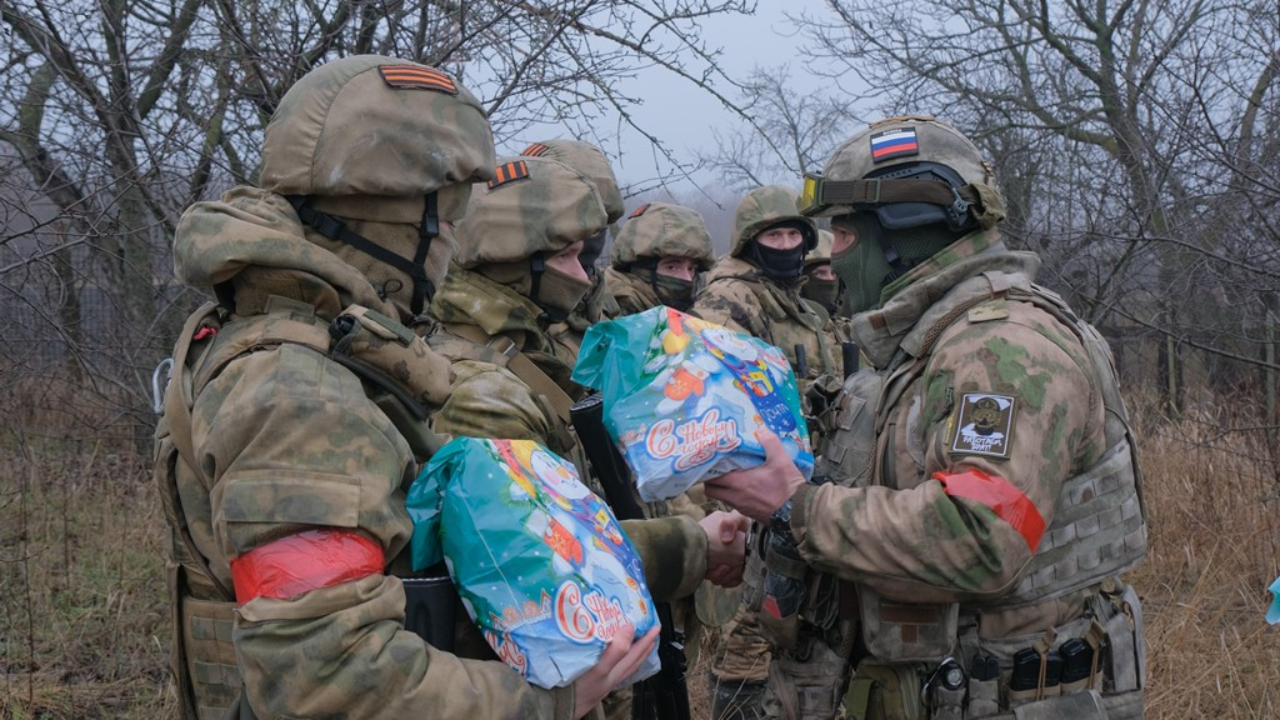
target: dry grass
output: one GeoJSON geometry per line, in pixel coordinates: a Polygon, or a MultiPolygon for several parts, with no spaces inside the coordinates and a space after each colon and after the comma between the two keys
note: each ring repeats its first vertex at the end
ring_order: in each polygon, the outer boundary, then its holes
{"type": "MultiPolygon", "coordinates": [[[[173,701],[167,680],[168,629],[162,558],[167,536],[149,472],[149,460],[128,451],[128,444],[35,442],[0,434],[0,668],[0,718],[99,719],[172,717],[173,701]]],[[[1143,423],[1141,434],[1153,544],[1147,561],[1130,577],[1144,597],[1149,647],[1148,717],[1229,720],[1280,717],[1280,628],[1271,628],[1262,620],[1269,597],[1264,588],[1276,577],[1280,524],[1276,516],[1280,485],[1267,443],[1276,443],[1275,431],[1225,432],[1224,427],[1244,425],[1239,419],[1202,416],[1175,425],[1143,423]]],[[[705,668],[697,667],[689,675],[695,707],[705,712],[705,668]]]]}
{"type": "Polygon", "coordinates": [[[163,559],[165,525],[145,461],[131,453],[108,452],[102,445],[36,444],[6,436],[0,449],[0,593],[4,607],[0,620],[0,665],[4,686],[0,694],[0,717],[7,719],[46,718],[124,719],[169,717],[172,704],[167,677],[168,632],[163,559]]]}

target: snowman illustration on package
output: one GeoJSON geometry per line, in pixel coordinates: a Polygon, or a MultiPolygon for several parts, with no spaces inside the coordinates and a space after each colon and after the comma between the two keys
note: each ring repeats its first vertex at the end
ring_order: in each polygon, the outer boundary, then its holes
{"type": "Polygon", "coordinates": [[[755,434],[764,427],[777,435],[807,478],[812,471],[813,457],[807,428],[802,415],[795,377],[781,350],[758,339],[663,306],[645,312],[598,324],[588,330],[573,378],[578,382],[603,392],[605,426],[634,474],[639,495],[649,502],[675,497],[696,483],[733,470],[762,464],[766,455],[755,434]]]}
{"type": "MultiPolygon", "coordinates": [[[[415,523],[412,549],[415,569],[443,559],[467,611],[497,656],[535,685],[550,687],[567,685],[597,663],[607,644],[621,628],[630,627],[638,638],[658,622],[643,574],[642,561],[605,503],[581,483],[573,466],[533,440],[456,438],[436,454],[411,487],[405,503],[415,523]]],[[[659,668],[656,649],[627,684],[653,674],[659,668]]]]}

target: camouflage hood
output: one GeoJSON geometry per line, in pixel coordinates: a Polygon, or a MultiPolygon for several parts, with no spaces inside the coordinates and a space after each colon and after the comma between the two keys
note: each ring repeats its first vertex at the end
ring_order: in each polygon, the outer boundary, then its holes
{"type": "Polygon", "coordinates": [[[398,316],[395,305],[379,298],[377,290],[360,271],[333,252],[309,240],[311,232],[302,226],[290,204],[281,196],[254,187],[238,187],[227,192],[220,201],[195,203],[182,216],[175,236],[174,249],[175,274],[182,282],[193,287],[209,289],[229,282],[238,286],[250,285],[315,304],[322,316],[333,317],[347,304],[357,303],[394,317],[398,316]],[[253,282],[248,284],[246,270],[253,274],[253,282]]]}
{"type": "Polygon", "coordinates": [[[1040,258],[1033,253],[1008,251],[997,231],[993,229],[968,234],[902,278],[906,285],[885,300],[880,308],[855,315],[850,322],[853,339],[875,367],[885,367],[900,347],[913,356],[919,352],[919,339],[913,336],[912,330],[918,327],[927,330],[942,319],[934,314],[947,311],[949,304],[942,300],[950,292],[966,289],[975,284],[985,286],[991,282],[987,274],[999,275],[1013,287],[1029,291],[1040,266],[1040,258]]]}
{"type": "Polygon", "coordinates": [[[623,272],[642,259],[660,260],[665,257],[688,258],[696,263],[700,271],[707,271],[714,263],[711,239],[701,216],[690,208],[668,203],[651,203],[637,207],[615,238],[611,255],[611,264],[623,272]]]}

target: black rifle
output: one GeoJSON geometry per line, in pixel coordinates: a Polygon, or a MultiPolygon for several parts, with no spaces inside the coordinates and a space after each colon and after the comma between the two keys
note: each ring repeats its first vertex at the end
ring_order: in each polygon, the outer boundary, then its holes
{"type": "MultiPolygon", "coordinates": [[[[655,610],[661,626],[658,651],[661,668],[658,674],[633,686],[632,720],[691,720],[686,680],[685,656],[682,635],[674,627],[670,604],[665,602],[655,602],[655,610]]],[[[633,492],[629,469],[616,446],[606,432],[603,422],[603,399],[598,392],[579,401],[572,406],[570,414],[579,439],[606,495],[606,500],[619,520],[645,519],[644,512],[633,492]]]]}

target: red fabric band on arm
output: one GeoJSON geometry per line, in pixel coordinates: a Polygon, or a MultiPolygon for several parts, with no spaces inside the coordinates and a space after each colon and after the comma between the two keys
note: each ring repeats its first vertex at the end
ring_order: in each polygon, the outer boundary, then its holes
{"type": "Polygon", "coordinates": [[[1003,477],[989,474],[977,469],[969,469],[961,473],[936,472],[932,477],[942,483],[945,493],[951,497],[967,499],[990,507],[996,515],[1009,524],[1022,535],[1032,553],[1036,551],[1039,542],[1046,528],[1044,519],[1032,501],[1019,489],[1003,477]]]}
{"type": "Polygon", "coordinates": [[[243,605],[258,597],[288,599],[308,591],[358,579],[383,572],[386,556],[378,543],[356,532],[332,529],[306,531],[276,540],[232,559],[230,567],[238,604],[243,605]]]}

